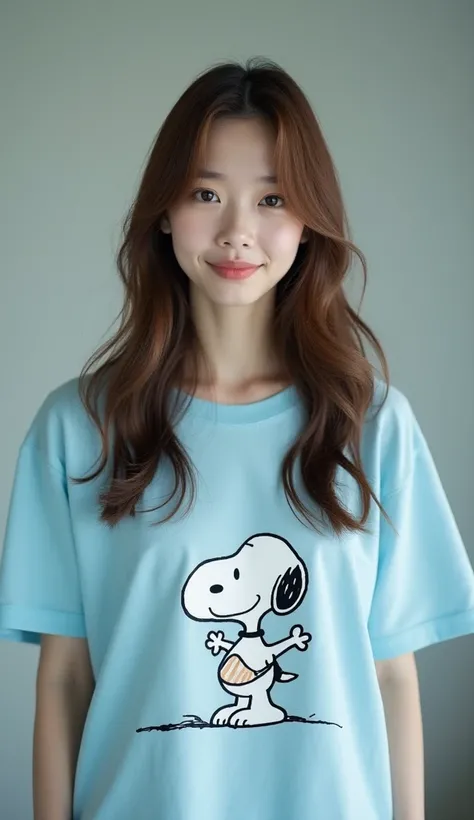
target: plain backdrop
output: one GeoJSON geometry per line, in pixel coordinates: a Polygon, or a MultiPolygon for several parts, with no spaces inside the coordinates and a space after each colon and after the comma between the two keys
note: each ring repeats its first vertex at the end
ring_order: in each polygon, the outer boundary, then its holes
{"type": "MultiPolygon", "coordinates": [[[[329,0],[292,0],[187,1],[115,0],[3,0],[0,7],[1,169],[1,270],[0,327],[1,427],[0,526],[3,532],[18,447],[34,414],[49,390],[78,374],[87,357],[113,330],[122,295],[114,261],[123,217],[133,198],[147,152],[164,117],[194,75],[220,60],[262,55],[278,61],[302,86],[316,110],[339,172],[354,240],[368,257],[369,282],[362,314],[381,338],[391,365],[392,380],[410,399],[428,440],[472,560],[474,524],[472,482],[474,399],[474,173],[473,150],[474,6],[470,0],[329,0]]],[[[418,657],[425,729],[428,820],[467,820],[474,817],[474,639],[468,636],[421,651],[418,657]]],[[[0,644],[0,820],[31,820],[31,762],[37,648],[4,643],[0,644]]],[[[349,286],[357,295],[360,280],[356,270],[349,286]]]]}

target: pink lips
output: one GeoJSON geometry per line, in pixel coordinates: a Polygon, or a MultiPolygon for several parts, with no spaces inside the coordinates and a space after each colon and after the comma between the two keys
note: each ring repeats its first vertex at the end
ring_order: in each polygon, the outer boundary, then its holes
{"type": "Polygon", "coordinates": [[[256,265],[250,265],[244,262],[228,262],[223,264],[210,265],[217,274],[223,278],[230,279],[236,279],[241,280],[247,278],[253,274],[260,266],[256,265]]]}

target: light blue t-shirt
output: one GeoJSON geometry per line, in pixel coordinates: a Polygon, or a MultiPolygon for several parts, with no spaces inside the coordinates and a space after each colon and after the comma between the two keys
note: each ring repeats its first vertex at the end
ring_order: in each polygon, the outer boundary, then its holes
{"type": "MultiPolygon", "coordinates": [[[[366,473],[394,525],[395,532],[373,504],[366,534],[321,535],[298,519],[289,506],[279,477],[282,459],[304,424],[304,412],[294,386],[260,402],[240,406],[217,405],[195,398],[175,428],[197,471],[197,498],[190,513],[153,526],[175,504],[175,498],[156,513],[149,510],[167,498],[175,479],[166,461],[146,491],[135,515],[112,528],[99,521],[98,492],[107,485],[107,474],[80,486],[66,477],[89,475],[100,452],[98,433],[82,407],[74,379],[52,392],[38,411],[21,446],[10,507],[0,578],[0,627],[4,638],[38,644],[40,632],[87,637],[96,684],[83,735],[74,793],[74,820],[363,820],[392,820],[389,756],[384,715],[374,662],[474,631],[474,575],[425,440],[406,398],[393,387],[380,413],[368,412],[361,449],[366,473]]],[[[342,470],[337,478],[342,501],[351,511],[359,511],[358,487],[342,470]]],[[[305,503],[311,504],[297,473],[295,486],[305,503]]]]}

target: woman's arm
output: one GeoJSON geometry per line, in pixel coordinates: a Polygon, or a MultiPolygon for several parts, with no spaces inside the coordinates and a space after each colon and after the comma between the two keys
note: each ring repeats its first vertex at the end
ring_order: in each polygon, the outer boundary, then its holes
{"type": "Polygon", "coordinates": [[[84,725],[94,688],[94,681],[86,639],[47,635],[42,638],[36,685],[36,706],[33,748],[33,791],[35,820],[71,820],[73,791],[76,765],[84,725]]]}
{"type": "Polygon", "coordinates": [[[394,813],[394,820],[425,820],[424,795],[424,757],[422,720],[417,670],[414,654],[410,653],[393,659],[375,662],[384,708],[388,737],[390,757],[394,813]]]}

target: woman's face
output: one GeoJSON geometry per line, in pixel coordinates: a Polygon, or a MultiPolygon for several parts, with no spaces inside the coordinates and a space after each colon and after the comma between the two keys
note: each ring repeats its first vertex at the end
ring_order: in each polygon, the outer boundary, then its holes
{"type": "Polygon", "coordinates": [[[270,125],[261,119],[225,119],[214,122],[210,135],[204,166],[183,199],[171,209],[162,222],[162,230],[171,234],[174,251],[179,264],[194,285],[214,303],[228,306],[251,304],[273,289],[287,272],[295,258],[299,244],[303,239],[303,225],[289,211],[280,194],[273,164],[274,138],[270,125]],[[229,261],[243,261],[259,267],[247,278],[223,278],[211,266],[229,261]]]}

